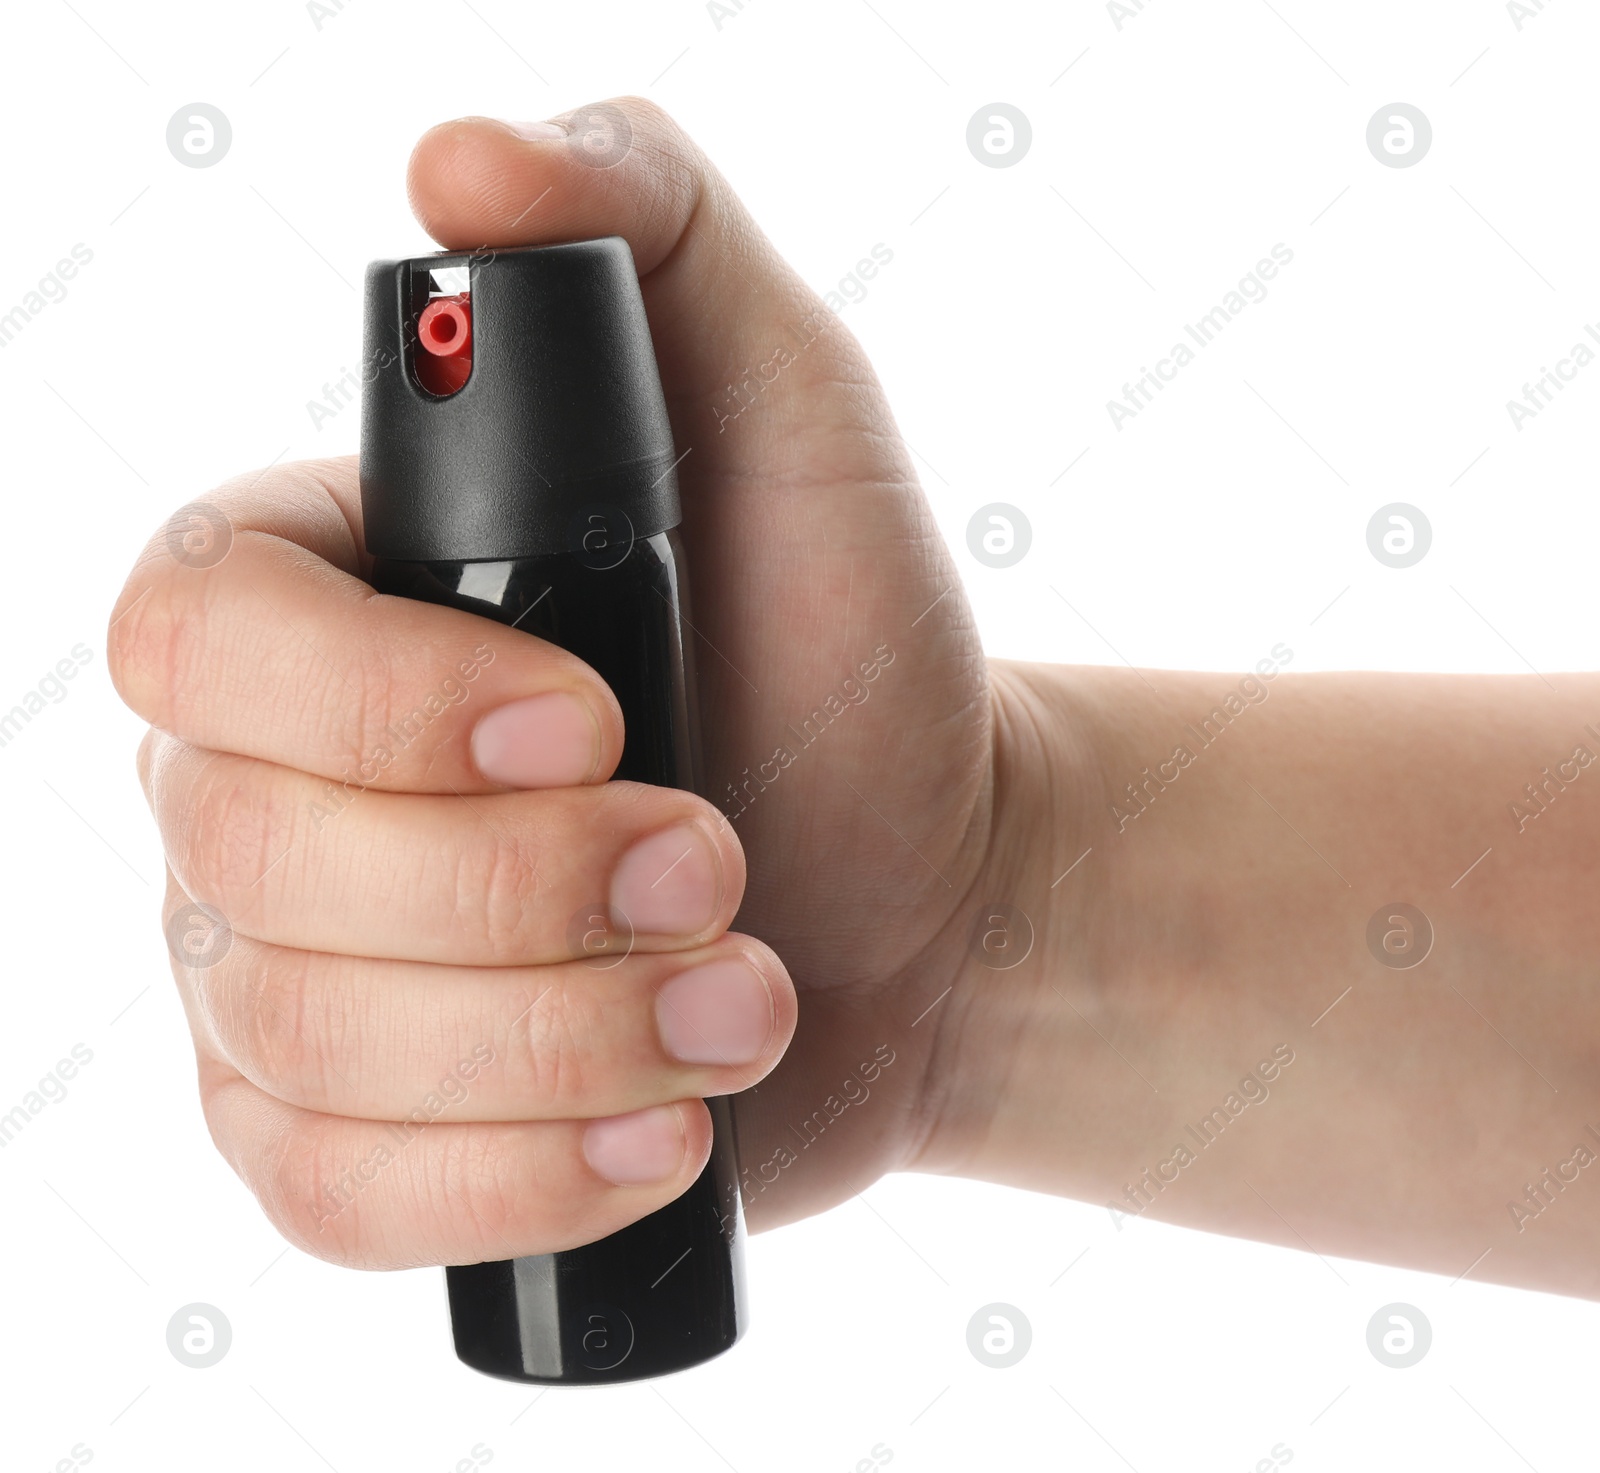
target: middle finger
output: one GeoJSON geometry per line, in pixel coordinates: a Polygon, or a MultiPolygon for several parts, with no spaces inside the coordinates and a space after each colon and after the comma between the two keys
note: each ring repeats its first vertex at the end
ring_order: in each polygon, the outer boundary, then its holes
{"type": "Polygon", "coordinates": [[[742,852],[731,829],[709,803],[684,791],[632,783],[467,797],[349,790],[276,764],[198,749],[154,731],[140,748],[140,771],[174,874],[187,894],[220,914],[232,930],[254,939],[307,951],[483,966],[536,965],[583,957],[596,916],[607,916],[622,942],[649,952],[704,944],[726,930],[739,905],[746,877],[742,852]]]}

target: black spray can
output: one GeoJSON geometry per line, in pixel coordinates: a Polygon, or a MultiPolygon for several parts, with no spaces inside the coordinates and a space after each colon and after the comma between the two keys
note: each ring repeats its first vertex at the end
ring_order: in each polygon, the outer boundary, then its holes
{"type": "MultiPolygon", "coordinates": [[[[537,636],[579,656],[611,686],[627,724],[620,779],[698,790],[701,786],[674,444],[633,260],[625,240],[611,239],[376,262],[367,268],[360,478],[366,541],[377,591],[461,608],[537,636]]],[[[696,1182],[676,1201],[603,1240],[553,1254],[446,1269],[456,1351],[465,1363],[492,1376],[548,1384],[606,1383],[656,1376],[689,1367],[729,1349],[744,1328],[743,1232],[731,1104],[708,1100],[714,1127],[712,1156],[696,1182]]],[[[616,939],[596,915],[597,947],[575,943],[597,966],[616,939]]]]}

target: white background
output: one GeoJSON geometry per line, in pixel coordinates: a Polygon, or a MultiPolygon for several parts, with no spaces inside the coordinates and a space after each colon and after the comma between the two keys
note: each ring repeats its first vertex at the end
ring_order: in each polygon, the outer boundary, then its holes
{"type": "Polygon", "coordinates": [[[0,1153],[5,1253],[0,1275],[0,1465],[45,1470],[85,1443],[97,1469],[448,1470],[480,1443],[506,1468],[849,1470],[884,1443],[898,1468],[1249,1469],[1283,1442],[1299,1469],[1592,1467],[1596,1306],[1135,1223],[1118,1234],[1104,1209],[963,1182],[898,1177],[822,1218],[751,1242],[755,1328],[731,1356],[660,1384],[541,1395],[460,1369],[450,1351],[441,1272],[363,1276],[287,1251],[207,1141],[159,927],[160,853],[132,771],[138,728],[106,680],[103,627],[128,564],[166,513],[239,469],[356,448],[356,410],[315,428],[305,406],[359,357],[358,281],[366,259],[428,249],[403,200],[405,157],[427,124],[466,112],[535,119],[623,91],[656,97],[699,137],[803,276],[827,290],[879,242],[894,258],[843,317],[874,357],[995,655],[1244,671],[1282,641],[1304,668],[1548,671],[1594,667],[1594,365],[1519,433],[1504,405],[1600,318],[1592,65],[1600,24],[1577,0],[1552,1],[1519,31],[1503,4],[1152,0],[1119,30],[1100,3],[919,6],[904,0],[752,0],[719,27],[693,0],[547,6],[353,1],[318,29],[300,3],[43,3],[9,9],[0,113],[8,137],[0,313],[81,241],[94,260],[0,352],[7,534],[0,709],[8,709],[81,641],[91,665],[0,754],[8,938],[0,1113],[79,1043],[94,1061],[0,1153]],[[1280,241],[1295,261],[1155,404],[1117,432],[1105,402],[1280,241]],[[965,550],[968,518],[993,500],[1025,510],[1034,547],[1012,571],[987,570],[965,550]],[[1367,519],[1393,500],[1424,509],[1435,544],[1416,568],[1385,569],[1366,550],[1367,519]],[[168,118],[196,100],[222,108],[235,137],[215,168],[180,168],[164,146],[168,118]],[[1395,100],[1423,109],[1435,141],[1415,168],[1383,168],[1366,149],[1367,119],[1395,100]],[[1391,1300],[1423,1309],[1435,1341],[1412,1370],[1381,1366],[1365,1346],[1368,1318],[1391,1300]],[[235,1339],[219,1365],[195,1371],[167,1353],[167,1319],[192,1300],[220,1307],[235,1339]],[[982,168],[965,147],[968,118],[996,100],[1024,110],[1034,143],[1014,168],[982,168]],[[1020,1365],[995,1371],[967,1351],[968,1318],[995,1300],[1024,1311],[1034,1342],[1020,1365]]]}

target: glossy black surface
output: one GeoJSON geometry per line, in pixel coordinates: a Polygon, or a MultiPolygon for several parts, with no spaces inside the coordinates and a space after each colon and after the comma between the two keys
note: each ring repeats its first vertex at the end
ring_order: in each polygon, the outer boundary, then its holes
{"type": "MultiPolygon", "coordinates": [[[[492,1376],[548,1384],[610,1383],[666,1374],[701,1362],[732,1346],[744,1327],[743,1230],[731,1102],[720,1097],[707,1102],[715,1125],[712,1158],[689,1191],[672,1203],[607,1239],[556,1254],[446,1269],[455,1342],[461,1360],[492,1376]]],[[[516,627],[570,650],[596,669],[617,695],[626,721],[626,743],[617,778],[691,789],[699,787],[692,664],[686,644],[681,557],[675,532],[610,540],[602,529],[581,553],[498,562],[376,562],[372,581],[379,591],[457,607],[516,627]]],[[[606,950],[588,958],[596,968],[611,964],[614,956],[606,950]]]]}

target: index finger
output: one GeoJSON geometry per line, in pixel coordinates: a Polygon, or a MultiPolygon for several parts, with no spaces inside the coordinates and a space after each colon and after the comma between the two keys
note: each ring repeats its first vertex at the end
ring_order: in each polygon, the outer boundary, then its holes
{"type": "Polygon", "coordinates": [[[150,540],[113,611],[106,644],[109,672],[125,702],[153,725],[195,746],[265,760],[341,782],[397,791],[484,793],[511,787],[559,787],[606,780],[621,756],[622,718],[614,696],[593,670],[576,657],[529,634],[460,610],[378,594],[361,577],[371,567],[363,548],[355,459],[349,457],[283,467],[236,480],[176,515],[150,540]]]}

